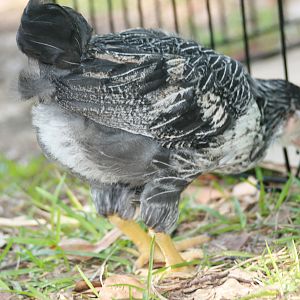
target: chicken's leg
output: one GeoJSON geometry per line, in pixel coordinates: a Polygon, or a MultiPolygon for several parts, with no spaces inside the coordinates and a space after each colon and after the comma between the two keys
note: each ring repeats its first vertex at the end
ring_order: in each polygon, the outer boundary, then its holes
{"type": "MultiPolygon", "coordinates": [[[[152,234],[156,235],[155,236],[155,240],[157,244],[160,248],[165,258],[166,264],[167,267],[185,262],[184,260],[176,248],[170,236],[164,233],[158,232],[160,233],[156,233],[152,231],[152,234]]],[[[172,269],[172,271],[179,272],[186,272],[190,271],[190,267],[177,267],[179,268],[172,269]]]]}
{"type": "MultiPolygon", "coordinates": [[[[137,268],[141,268],[143,266],[149,261],[149,257],[151,245],[151,237],[135,222],[131,220],[126,220],[122,219],[116,215],[109,216],[110,222],[120,229],[129,239],[131,239],[138,249],[140,255],[135,264],[137,268]]],[[[158,247],[156,245],[154,255],[154,260],[158,262],[165,262],[164,256],[158,247]]]]}

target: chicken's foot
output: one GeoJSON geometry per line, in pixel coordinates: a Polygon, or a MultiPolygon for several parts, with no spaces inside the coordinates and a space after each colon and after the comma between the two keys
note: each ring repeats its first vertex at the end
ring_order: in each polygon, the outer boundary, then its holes
{"type": "Polygon", "coordinates": [[[175,248],[179,251],[183,251],[188,250],[195,247],[205,243],[209,241],[210,239],[208,236],[204,235],[201,235],[197,236],[189,238],[175,242],[175,248]]]}
{"type": "MultiPolygon", "coordinates": [[[[150,232],[155,235],[155,242],[156,242],[165,258],[166,264],[167,267],[183,263],[185,262],[181,255],[176,248],[170,236],[167,234],[159,232],[159,233],[152,231],[150,232]]],[[[171,271],[178,272],[189,272],[192,270],[190,267],[184,266],[182,267],[177,267],[172,269],[171,271]]]]}
{"type": "MultiPolygon", "coordinates": [[[[136,268],[140,268],[147,264],[149,260],[150,251],[151,245],[151,238],[135,221],[131,220],[125,220],[116,215],[113,215],[108,218],[112,224],[119,228],[122,232],[124,234],[133,242],[139,251],[140,255],[135,264],[136,268]]],[[[160,250],[157,246],[155,246],[154,261],[159,262],[165,262],[164,256],[160,250]]]]}

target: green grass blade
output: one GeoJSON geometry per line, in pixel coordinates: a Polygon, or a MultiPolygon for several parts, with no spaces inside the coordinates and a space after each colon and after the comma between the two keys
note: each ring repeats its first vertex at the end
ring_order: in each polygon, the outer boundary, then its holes
{"type": "Polygon", "coordinates": [[[75,208],[79,210],[83,210],[83,207],[73,192],[71,191],[67,185],[66,186],[66,192],[70,200],[70,201],[75,208]]]}
{"type": "Polygon", "coordinates": [[[0,261],[1,263],[9,252],[13,245],[13,241],[11,240],[10,239],[4,249],[0,255],[0,261]]]}
{"type": "Polygon", "coordinates": [[[15,277],[20,275],[31,274],[36,273],[41,271],[41,269],[39,268],[26,268],[22,269],[16,269],[18,270],[13,269],[2,271],[0,273],[0,278],[5,278],[11,276],[15,277]]]}
{"type": "Polygon", "coordinates": [[[17,244],[24,244],[40,246],[47,246],[49,247],[54,246],[56,245],[56,241],[48,238],[49,239],[44,238],[40,238],[22,237],[13,237],[15,238],[10,238],[10,241],[17,244]]]}
{"type": "Polygon", "coordinates": [[[218,211],[211,208],[205,205],[201,204],[197,204],[197,209],[202,210],[206,212],[216,218],[222,221],[223,222],[227,223],[228,222],[228,218],[219,213],[218,211]]]}
{"type": "Polygon", "coordinates": [[[57,205],[63,209],[67,214],[68,216],[78,220],[82,227],[83,227],[88,231],[94,235],[95,239],[98,239],[99,238],[99,234],[97,231],[90,222],[89,222],[81,215],[75,212],[67,205],[61,201],[57,202],[57,198],[48,192],[43,189],[39,187],[36,188],[36,189],[38,193],[56,205],[57,205]]]}
{"type": "Polygon", "coordinates": [[[85,282],[95,295],[98,298],[100,298],[100,295],[99,294],[93,285],[90,281],[82,271],[78,265],[76,267],[81,276],[85,282]]]}
{"type": "Polygon", "coordinates": [[[235,212],[239,219],[240,220],[241,228],[245,228],[247,223],[247,218],[244,212],[243,212],[241,207],[240,204],[239,200],[235,197],[233,197],[232,200],[235,212]]]}
{"type": "Polygon", "coordinates": [[[262,216],[266,216],[268,213],[268,211],[266,203],[266,193],[263,181],[263,176],[262,172],[260,168],[256,168],[255,170],[257,179],[258,179],[260,184],[260,188],[259,201],[258,200],[259,205],[259,209],[260,213],[262,216]]]}
{"type": "Polygon", "coordinates": [[[44,269],[45,267],[45,266],[44,262],[40,259],[39,259],[29,250],[23,247],[22,246],[23,251],[24,251],[32,262],[36,264],[39,268],[44,269]]]}
{"type": "Polygon", "coordinates": [[[293,177],[291,176],[287,182],[285,184],[283,188],[275,205],[275,210],[278,210],[280,208],[284,201],[287,197],[289,193],[290,188],[293,182],[293,177]]]}
{"type": "Polygon", "coordinates": [[[1,295],[1,290],[4,291],[2,290],[9,291],[10,290],[9,286],[3,281],[0,279],[0,293],[1,295]]]}
{"type": "Polygon", "coordinates": [[[33,287],[29,285],[28,287],[27,287],[29,291],[33,294],[36,299],[43,300],[52,300],[49,297],[39,291],[33,287]]]}
{"type": "Polygon", "coordinates": [[[147,287],[146,292],[143,298],[143,299],[148,300],[149,300],[151,296],[152,281],[152,277],[154,258],[155,240],[155,233],[152,238],[150,247],[149,264],[147,278],[147,287]]]}
{"type": "Polygon", "coordinates": [[[270,257],[271,262],[276,274],[277,280],[280,285],[281,294],[283,294],[282,276],[273,254],[270,249],[267,242],[266,241],[266,245],[267,251],[270,257]]]}

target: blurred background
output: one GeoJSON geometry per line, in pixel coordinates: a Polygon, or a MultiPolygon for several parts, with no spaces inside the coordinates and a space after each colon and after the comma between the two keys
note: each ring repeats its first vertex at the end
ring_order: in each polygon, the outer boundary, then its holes
{"type": "MultiPolygon", "coordinates": [[[[253,76],[263,78],[285,78],[284,61],[282,54],[282,44],[279,17],[278,0],[272,0],[129,0],[73,0],[65,1],[61,0],[57,3],[77,8],[89,20],[98,34],[121,30],[132,27],[162,28],[167,31],[176,32],[185,37],[195,39],[205,46],[214,47],[217,51],[231,56],[245,63],[253,76]],[[246,16],[243,23],[243,12],[246,16]],[[247,38],[245,42],[245,27],[247,38]]],[[[17,86],[18,73],[27,63],[26,59],[17,49],[15,37],[21,14],[28,0],[0,0],[0,127],[0,156],[13,160],[25,161],[30,157],[40,154],[31,125],[30,107],[32,103],[25,103],[18,101],[17,86]]],[[[300,85],[300,0],[283,0],[284,26],[288,74],[289,80],[296,84],[300,85]]],[[[267,158],[272,164],[283,165],[284,159],[282,148],[277,145],[270,150],[267,158]]],[[[299,159],[295,149],[288,149],[291,164],[297,166],[299,159]]]]}

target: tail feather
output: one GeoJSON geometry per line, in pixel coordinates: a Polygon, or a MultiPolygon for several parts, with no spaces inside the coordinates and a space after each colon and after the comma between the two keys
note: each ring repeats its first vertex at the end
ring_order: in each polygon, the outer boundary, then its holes
{"type": "Polygon", "coordinates": [[[70,8],[50,3],[44,3],[40,0],[30,0],[22,15],[21,22],[17,35],[17,43],[21,51],[29,57],[34,58],[43,63],[53,65],[59,68],[68,69],[79,64],[82,56],[91,37],[92,29],[82,15],[70,8]]]}

